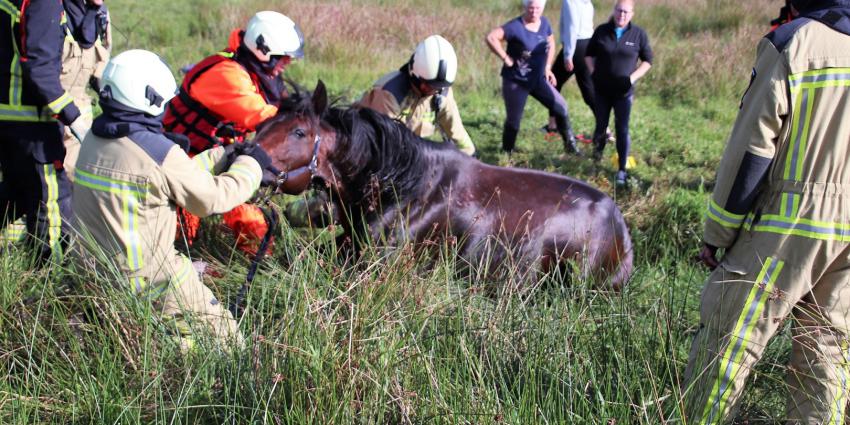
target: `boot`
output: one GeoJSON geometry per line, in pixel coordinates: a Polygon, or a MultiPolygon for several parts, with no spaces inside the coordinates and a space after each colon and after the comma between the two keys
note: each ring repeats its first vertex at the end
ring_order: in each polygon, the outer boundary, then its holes
{"type": "Polygon", "coordinates": [[[599,135],[595,136],[593,141],[594,147],[593,155],[592,157],[594,162],[597,162],[602,159],[604,149],[607,141],[607,137],[603,134],[604,135],[599,135]]]}
{"type": "Polygon", "coordinates": [[[571,127],[568,117],[564,116],[562,117],[556,117],[556,121],[558,129],[563,141],[565,153],[573,154],[580,157],[583,156],[577,145],[576,139],[571,127]]]}
{"type": "Polygon", "coordinates": [[[515,148],[515,144],[518,133],[518,129],[511,128],[506,125],[503,129],[502,144],[502,151],[503,151],[509,154],[514,152],[515,148]]]}

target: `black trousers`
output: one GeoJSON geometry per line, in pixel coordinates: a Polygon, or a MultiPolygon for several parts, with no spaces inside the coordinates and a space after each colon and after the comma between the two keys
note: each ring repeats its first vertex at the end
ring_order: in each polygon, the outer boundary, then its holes
{"type": "Polygon", "coordinates": [[[42,259],[47,258],[65,243],[70,232],[73,215],[71,204],[71,184],[63,168],[64,150],[62,125],[56,122],[21,123],[11,122],[0,122],[0,169],[4,175],[0,186],[0,230],[10,223],[25,215],[27,231],[30,239],[40,252],[42,259]]]}
{"type": "MultiPolygon", "coordinates": [[[[586,50],[590,40],[588,39],[581,39],[576,41],[576,49],[573,56],[573,63],[574,67],[573,71],[567,71],[564,65],[564,52],[563,47],[559,52],[552,67],[552,71],[555,76],[557,81],[556,86],[557,91],[560,92],[564,84],[574,75],[578,86],[585,104],[589,107],[591,111],[595,111],[595,96],[594,85],[588,68],[585,62],[585,58],[586,50]]],[[[551,112],[549,116],[554,116],[551,112]]]]}

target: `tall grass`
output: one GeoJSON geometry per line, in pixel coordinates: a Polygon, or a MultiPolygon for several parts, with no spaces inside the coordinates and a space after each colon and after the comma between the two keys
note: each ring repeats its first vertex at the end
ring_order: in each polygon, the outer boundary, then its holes
{"type": "MultiPolygon", "coordinates": [[[[632,122],[636,183],[631,192],[614,192],[608,158],[599,165],[582,160],[558,161],[559,143],[547,143],[535,129],[545,120],[546,111],[530,102],[519,143],[527,152],[508,159],[498,153],[504,109],[499,95],[498,62],[486,49],[482,38],[487,31],[520,13],[519,1],[468,2],[455,0],[357,0],[300,2],[259,0],[163,1],[112,0],[108,3],[116,25],[115,49],[146,48],[164,55],[175,70],[225,46],[229,30],[243,24],[256,9],[279,9],[300,24],[307,40],[305,60],[292,65],[287,74],[309,87],[321,77],[336,95],[355,100],[375,79],[406,61],[418,40],[438,32],[453,42],[461,62],[456,91],[465,123],[485,162],[526,166],[578,176],[615,196],[632,230],[636,256],[634,277],[621,295],[598,291],[591,281],[561,287],[553,275],[526,282],[510,277],[496,282],[475,268],[470,275],[457,271],[455,246],[442,246],[435,262],[406,246],[396,250],[367,249],[357,262],[340,260],[332,235],[283,229],[271,259],[264,261],[247,299],[248,309],[240,324],[248,347],[228,353],[208,341],[203,349],[182,357],[149,305],[122,290],[114,273],[89,274],[72,265],[34,272],[27,251],[19,247],[4,249],[0,264],[0,423],[512,423],[641,424],[680,423],[681,374],[697,321],[698,293],[706,273],[692,261],[699,244],[703,205],[721,149],[752,66],[755,44],[778,5],[768,0],[639,0],[635,21],[649,32],[656,55],[652,70],[639,86],[632,122]]],[[[781,417],[784,388],[780,382],[789,344],[784,334],[773,343],[753,378],[737,420],[770,423],[781,417]]],[[[191,255],[209,263],[218,274],[203,279],[224,302],[233,299],[249,263],[232,249],[233,240],[210,220],[191,255]]],[[[592,128],[592,119],[571,82],[565,92],[577,130],[592,128]]],[[[596,2],[598,23],[606,18],[612,1],[596,2]]],[[[559,2],[549,1],[546,15],[557,25],[559,2]]]]}

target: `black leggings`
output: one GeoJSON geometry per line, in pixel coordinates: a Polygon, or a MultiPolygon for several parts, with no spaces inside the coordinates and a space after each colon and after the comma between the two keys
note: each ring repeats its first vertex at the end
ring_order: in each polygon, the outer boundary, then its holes
{"type": "Polygon", "coordinates": [[[584,102],[593,112],[595,103],[595,96],[594,87],[590,71],[587,67],[585,60],[586,49],[589,43],[590,39],[580,39],[576,41],[576,46],[573,58],[573,63],[574,67],[573,71],[567,71],[564,65],[563,48],[558,54],[552,67],[552,71],[556,78],[556,90],[560,92],[564,84],[568,81],[571,76],[575,75],[577,84],[582,96],[584,102]]]}
{"type": "Polygon", "coordinates": [[[606,131],[610,117],[611,110],[613,109],[615,118],[616,146],[618,154],[619,170],[625,170],[630,147],[629,125],[631,109],[633,102],[633,94],[623,97],[622,95],[616,96],[612,96],[597,92],[595,97],[596,101],[595,115],[596,119],[596,124],[594,134],[594,141],[604,147],[606,139],[606,131]]]}
{"type": "Polygon", "coordinates": [[[530,95],[548,109],[550,113],[568,126],[569,124],[567,103],[557,90],[545,80],[538,82],[533,90],[529,90],[526,86],[511,79],[502,78],[502,92],[506,110],[506,119],[504,124],[503,141],[503,150],[510,151],[514,148],[528,96],[530,95]]]}

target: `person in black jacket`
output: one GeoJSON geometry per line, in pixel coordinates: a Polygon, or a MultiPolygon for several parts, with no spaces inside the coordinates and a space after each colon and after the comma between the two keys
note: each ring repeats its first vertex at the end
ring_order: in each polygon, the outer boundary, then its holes
{"type": "Polygon", "coordinates": [[[69,126],[82,137],[86,127],[78,121],[80,113],[72,98],[62,87],[60,80],[64,34],[63,29],[64,12],[62,2],[54,0],[7,1],[0,9],[0,165],[4,178],[0,186],[0,229],[25,214],[27,231],[39,252],[39,259],[44,260],[56,253],[69,229],[72,213],[70,201],[71,188],[63,166],[65,151],[63,144],[64,126],[69,126]]]}
{"type": "Polygon", "coordinates": [[[630,146],[629,126],[634,84],[650,70],[653,56],[648,37],[643,29],[631,23],[634,12],[634,0],[618,0],[615,4],[611,18],[608,22],[597,27],[588,46],[585,59],[592,74],[595,90],[595,111],[596,125],[594,133],[595,148],[593,158],[598,161],[601,157],[606,143],[606,131],[612,108],[615,115],[616,142],[618,154],[618,169],[616,180],[617,186],[624,186],[627,180],[626,167],[630,146]]]}

